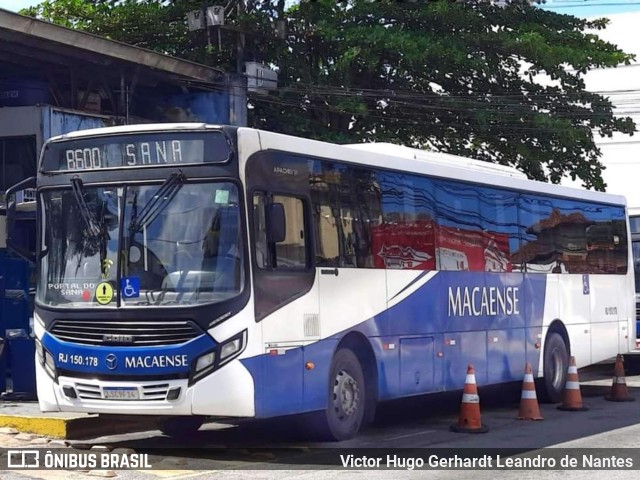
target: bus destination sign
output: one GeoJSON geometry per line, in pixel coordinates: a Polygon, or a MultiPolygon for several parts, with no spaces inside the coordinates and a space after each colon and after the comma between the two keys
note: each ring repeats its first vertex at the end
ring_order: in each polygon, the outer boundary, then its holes
{"type": "MultiPolygon", "coordinates": [[[[186,141],[175,140],[130,143],[118,145],[117,155],[122,161],[120,166],[128,166],[157,165],[169,163],[193,163],[188,161],[191,157],[186,157],[187,145],[182,144],[186,141]]],[[[89,148],[66,149],[64,152],[67,164],[67,170],[80,170],[108,168],[108,162],[114,152],[109,152],[110,148],[104,149],[95,147],[89,148]]],[[[200,140],[189,141],[190,146],[194,143],[202,143],[200,140]]]]}
{"type": "Polygon", "coordinates": [[[89,137],[67,141],[53,142],[48,145],[43,156],[42,171],[65,171],[69,172],[119,168],[159,166],[172,166],[188,164],[217,163],[225,162],[229,159],[230,151],[225,136],[220,132],[192,133],[178,132],[156,134],[126,135],[89,137]]]}

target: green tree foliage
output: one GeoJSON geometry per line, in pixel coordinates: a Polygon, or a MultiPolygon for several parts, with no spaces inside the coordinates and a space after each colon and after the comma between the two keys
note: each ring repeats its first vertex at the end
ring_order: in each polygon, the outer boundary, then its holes
{"type": "MultiPolygon", "coordinates": [[[[631,134],[636,130],[631,118],[616,118],[610,99],[585,90],[583,76],[589,69],[627,64],[634,58],[592,33],[606,27],[606,20],[590,21],[542,10],[523,1],[502,8],[487,1],[420,1],[408,2],[356,0],[342,1],[328,0],[302,1],[286,11],[287,35],[281,40],[273,32],[274,21],[281,16],[284,1],[247,1],[243,15],[230,8],[227,21],[246,33],[245,60],[257,60],[278,66],[280,87],[269,96],[251,96],[249,113],[250,125],[274,131],[338,142],[388,141],[421,148],[431,148],[517,167],[531,178],[557,183],[565,175],[580,179],[586,187],[604,190],[600,152],[594,142],[594,132],[609,137],[615,132],[631,134]]],[[[199,8],[203,2],[187,0],[49,0],[27,12],[42,18],[148,48],[235,71],[237,31],[222,30],[219,45],[216,31],[208,41],[203,32],[188,32],[184,19],[187,11],[199,8]]]]}

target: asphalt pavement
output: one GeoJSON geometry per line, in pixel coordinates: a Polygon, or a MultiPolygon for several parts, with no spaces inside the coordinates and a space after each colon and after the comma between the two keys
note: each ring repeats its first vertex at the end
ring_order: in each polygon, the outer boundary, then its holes
{"type": "MultiPolygon", "coordinates": [[[[69,442],[69,448],[40,436],[20,441],[16,433],[0,433],[0,446],[60,447],[88,451],[134,452],[147,455],[154,469],[148,470],[29,471],[2,472],[2,480],[31,478],[72,480],[89,476],[114,476],[125,479],[178,478],[211,478],[240,479],[285,478],[324,479],[366,474],[367,479],[390,478],[496,478],[544,478],[549,471],[537,470],[524,471],[466,470],[374,470],[327,465],[339,455],[365,455],[375,449],[374,454],[414,451],[429,452],[435,449],[451,449],[462,452],[472,449],[517,449],[524,451],[561,447],[575,449],[609,448],[613,449],[634,448],[634,455],[640,453],[640,361],[627,361],[627,382],[630,394],[638,399],[633,402],[608,402],[603,397],[610,392],[613,364],[597,365],[581,371],[582,397],[588,412],[564,412],[549,404],[540,405],[544,421],[521,421],[516,419],[520,389],[516,384],[503,388],[480,388],[482,420],[490,429],[486,434],[460,434],[449,431],[450,425],[456,422],[460,398],[460,391],[388,403],[381,408],[376,422],[355,439],[338,443],[317,443],[305,439],[305,419],[280,419],[269,421],[229,423],[221,422],[210,423],[189,438],[177,440],[164,436],[158,431],[120,434],[69,442]]],[[[635,472],[615,470],[594,470],[588,476],[607,479],[630,478],[635,472]]],[[[586,470],[565,470],[560,474],[568,478],[584,478],[586,470]]]]}

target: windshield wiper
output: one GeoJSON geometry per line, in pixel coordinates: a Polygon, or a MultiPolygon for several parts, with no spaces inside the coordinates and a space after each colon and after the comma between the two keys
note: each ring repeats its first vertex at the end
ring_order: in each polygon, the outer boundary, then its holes
{"type": "Polygon", "coordinates": [[[160,187],[157,192],[142,208],[139,213],[133,213],[128,229],[132,233],[136,233],[141,231],[144,225],[150,223],[161,213],[177,194],[186,181],[186,176],[180,171],[171,174],[160,187]]]}
{"type": "Polygon", "coordinates": [[[99,224],[93,212],[90,210],[84,197],[84,192],[82,180],[78,177],[73,177],[71,181],[72,190],[76,201],[80,211],[80,214],[87,228],[87,232],[89,236],[96,237],[100,235],[101,231],[99,224]]]}

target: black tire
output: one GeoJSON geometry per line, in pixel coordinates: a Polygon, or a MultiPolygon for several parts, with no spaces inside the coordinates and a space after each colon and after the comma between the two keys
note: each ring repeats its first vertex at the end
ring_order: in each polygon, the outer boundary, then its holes
{"type": "Polygon", "coordinates": [[[543,377],[539,384],[541,388],[540,397],[543,402],[554,403],[558,403],[562,401],[562,397],[566,381],[567,372],[569,361],[568,349],[562,336],[557,333],[553,332],[548,334],[545,344],[543,363],[543,377]]]}
{"type": "Polygon", "coordinates": [[[170,437],[181,438],[187,437],[198,431],[204,422],[204,417],[192,416],[185,416],[183,417],[172,417],[165,420],[160,424],[159,428],[162,433],[170,437]]]}
{"type": "Polygon", "coordinates": [[[335,441],[347,440],[356,436],[363,423],[367,400],[366,386],[362,368],[356,355],[350,349],[340,349],[335,354],[331,364],[327,397],[327,409],[316,413],[312,421],[312,426],[316,437],[322,440],[335,441]]]}

